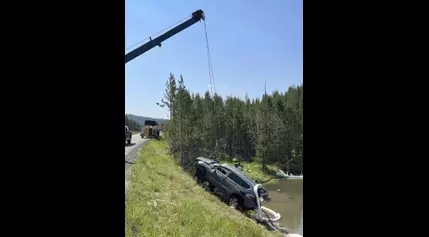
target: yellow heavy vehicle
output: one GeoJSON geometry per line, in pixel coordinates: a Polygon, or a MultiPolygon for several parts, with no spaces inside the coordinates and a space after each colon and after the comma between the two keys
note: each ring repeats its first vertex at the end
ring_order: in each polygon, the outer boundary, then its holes
{"type": "Polygon", "coordinates": [[[162,130],[158,122],[157,122],[153,120],[145,120],[143,131],[142,130],[141,137],[144,138],[158,138],[160,134],[161,129],[162,130]]]}

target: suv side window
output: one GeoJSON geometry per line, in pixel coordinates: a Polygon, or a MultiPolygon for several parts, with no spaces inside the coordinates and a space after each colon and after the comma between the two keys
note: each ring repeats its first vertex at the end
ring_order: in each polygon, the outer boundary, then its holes
{"type": "Polygon", "coordinates": [[[246,189],[250,189],[250,187],[248,183],[243,180],[237,175],[235,173],[231,172],[228,176],[229,178],[237,184],[246,189]]]}
{"type": "Polygon", "coordinates": [[[228,175],[228,171],[222,167],[218,167],[216,168],[218,172],[220,172],[224,175],[226,175],[224,176],[228,175]]]}

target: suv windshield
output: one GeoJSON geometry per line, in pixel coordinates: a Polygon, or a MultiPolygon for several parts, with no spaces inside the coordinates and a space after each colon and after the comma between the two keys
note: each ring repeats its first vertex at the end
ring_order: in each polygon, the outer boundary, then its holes
{"type": "Polygon", "coordinates": [[[247,176],[243,174],[241,170],[240,170],[235,167],[229,165],[225,165],[225,167],[226,167],[232,171],[241,178],[245,180],[250,184],[253,186],[257,184],[256,183],[254,180],[247,176]]]}

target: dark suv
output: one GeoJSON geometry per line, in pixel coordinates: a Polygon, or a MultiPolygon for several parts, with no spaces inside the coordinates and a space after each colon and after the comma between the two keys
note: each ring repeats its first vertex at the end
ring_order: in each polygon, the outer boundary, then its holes
{"type": "Polygon", "coordinates": [[[269,196],[267,191],[261,187],[258,190],[259,197],[255,197],[254,188],[256,182],[242,173],[240,170],[232,166],[225,164],[221,164],[214,160],[202,157],[197,157],[195,164],[196,168],[195,179],[199,183],[208,191],[215,193],[217,195],[230,206],[235,209],[248,210],[253,210],[257,207],[256,198],[260,198],[261,201],[266,201],[270,200],[269,196]]]}

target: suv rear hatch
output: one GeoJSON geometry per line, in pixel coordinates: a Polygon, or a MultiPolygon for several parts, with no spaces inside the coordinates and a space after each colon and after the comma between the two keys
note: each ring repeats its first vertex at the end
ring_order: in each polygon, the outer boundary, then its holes
{"type": "Polygon", "coordinates": [[[270,201],[269,193],[261,186],[258,189],[258,194],[262,202],[263,201],[270,201]]]}

